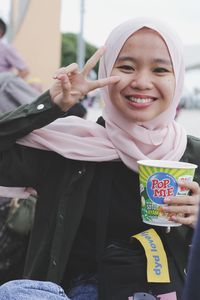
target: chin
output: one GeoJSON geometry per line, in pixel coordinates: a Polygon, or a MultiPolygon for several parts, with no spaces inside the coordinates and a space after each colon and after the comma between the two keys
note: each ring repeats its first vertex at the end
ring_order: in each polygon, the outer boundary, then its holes
{"type": "Polygon", "coordinates": [[[149,117],[148,115],[148,117],[142,116],[135,116],[131,115],[133,116],[129,116],[129,120],[135,123],[142,123],[150,121],[154,118],[153,117],[149,117]]]}

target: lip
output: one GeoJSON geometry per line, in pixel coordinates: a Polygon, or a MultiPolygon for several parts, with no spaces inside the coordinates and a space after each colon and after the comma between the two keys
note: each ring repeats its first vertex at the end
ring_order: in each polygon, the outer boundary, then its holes
{"type": "Polygon", "coordinates": [[[157,100],[157,98],[149,95],[133,94],[129,94],[131,95],[125,95],[125,97],[128,102],[129,106],[137,108],[145,108],[149,106],[155,101],[157,100]]]}
{"type": "Polygon", "coordinates": [[[149,99],[156,100],[157,98],[157,97],[150,95],[146,94],[132,93],[127,93],[129,94],[124,94],[125,97],[130,97],[144,99],[149,99]]]}

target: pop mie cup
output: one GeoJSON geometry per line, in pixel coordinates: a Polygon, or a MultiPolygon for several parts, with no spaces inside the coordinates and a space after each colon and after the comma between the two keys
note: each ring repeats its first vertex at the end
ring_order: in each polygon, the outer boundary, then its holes
{"type": "Polygon", "coordinates": [[[160,160],[138,160],[139,170],[140,189],[141,201],[141,210],[142,218],[143,222],[148,224],[160,226],[180,226],[181,224],[169,220],[170,214],[162,211],[162,207],[167,205],[163,202],[165,198],[169,198],[175,196],[187,195],[189,191],[185,188],[178,187],[178,182],[193,181],[194,174],[197,167],[197,165],[183,162],[168,161],[160,160]]]}

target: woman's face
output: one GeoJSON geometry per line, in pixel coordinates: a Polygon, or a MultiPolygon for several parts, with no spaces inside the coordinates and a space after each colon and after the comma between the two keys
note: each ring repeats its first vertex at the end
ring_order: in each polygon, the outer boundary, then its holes
{"type": "Polygon", "coordinates": [[[126,118],[135,122],[141,122],[150,121],[168,108],[174,96],[175,84],[175,78],[172,64],[168,49],[164,41],[158,33],[148,28],[143,28],[131,35],[127,40],[123,46],[113,67],[111,75],[118,75],[121,79],[118,83],[109,87],[109,94],[113,104],[121,113],[126,118]]]}

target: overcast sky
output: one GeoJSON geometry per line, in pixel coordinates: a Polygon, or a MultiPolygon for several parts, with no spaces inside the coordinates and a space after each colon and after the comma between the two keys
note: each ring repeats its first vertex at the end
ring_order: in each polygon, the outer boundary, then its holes
{"type": "MultiPolygon", "coordinates": [[[[84,36],[86,40],[98,46],[102,45],[110,32],[115,26],[124,21],[131,18],[143,16],[158,17],[173,26],[180,36],[185,44],[200,44],[200,0],[85,0],[84,27],[84,36]]],[[[62,0],[61,30],[64,32],[79,32],[80,24],[80,4],[81,0],[62,0]]]]}
{"type": "MultiPolygon", "coordinates": [[[[101,46],[105,41],[108,35],[113,28],[120,23],[130,18],[142,16],[159,17],[174,27],[182,39],[185,45],[190,44],[200,44],[200,0],[84,0],[85,4],[84,23],[84,38],[89,42],[97,46],[101,46]]],[[[61,21],[61,32],[79,32],[80,26],[80,6],[81,0],[62,0],[61,21]]],[[[8,20],[8,9],[10,0],[0,0],[0,16],[8,20]]]]}

